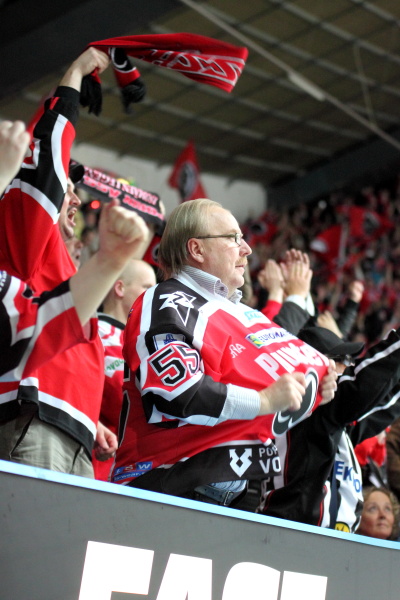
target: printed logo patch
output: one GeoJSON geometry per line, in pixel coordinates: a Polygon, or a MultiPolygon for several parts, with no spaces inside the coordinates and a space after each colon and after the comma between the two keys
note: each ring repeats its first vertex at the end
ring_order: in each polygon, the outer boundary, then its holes
{"type": "Polygon", "coordinates": [[[134,478],[138,477],[151,470],[153,465],[152,461],[143,461],[145,462],[140,462],[126,466],[120,467],[115,470],[113,476],[113,481],[119,481],[130,478],[134,478]]]}
{"type": "Polygon", "coordinates": [[[246,311],[244,314],[249,321],[252,320],[254,320],[262,318],[265,320],[265,318],[263,314],[260,311],[256,310],[249,310],[251,311],[246,311]]]}
{"type": "Polygon", "coordinates": [[[310,370],[306,375],[306,391],[300,408],[295,412],[288,410],[276,413],[273,421],[272,428],[273,435],[277,437],[282,435],[296,424],[305,418],[314,405],[319,382],[318,375],[314,370],[310,370]]]}
{"type": "Polygon", "coordinates": [[[186,325],[189,317],[190,311],[193,307],[193,301],[197,298],[180,291],[169,294],[164,294],[160,295],[160,300],[166,299],[160,308],[160,311],[166,308],[171,308],[175,310],[179,316],[184,325],[186,325]]]}
{"type": "Polygon", "coordinates": [[[154,345],[157,350],[171,343],[176,342],[185,342],[185,336],[181,334],[164,333],[153,337],[154,345]]]}
{"type": "Polygon", "coordinates": [[[282,328],[277,327],[273,327],[268,329],[264,329],[252,334],[247,335],[245,338],[258,348],[264,347],[277,342],[286,342],[297,338],[282,328]]]}
{"type": "Polygon", "coordinates": [[[240,477],[244,474],[251,465],[252,449],[250,448],[245,448],[241,456],[239,457],[235,449],[230,449],[229,452],[231,460],[230,461],[230,466],[235,473],[240,477]]]}
{"type": "Polygon", "coordinates": [[[348,525],[345,523],[341,522],[337,522],[335,525],[335,530],[346,532],[350,533],[350,529],[348,525]]]}

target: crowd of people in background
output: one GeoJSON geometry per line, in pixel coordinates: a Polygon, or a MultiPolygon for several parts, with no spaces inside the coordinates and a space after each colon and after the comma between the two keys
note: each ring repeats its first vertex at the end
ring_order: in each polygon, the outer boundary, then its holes
{"type": "MultiPolygon", "coordinates": [[[[12,363],[3,359],[0,422],[0,458],[86,476],[100,479],[384,539],[398,539],[400,486],[400,369],[400,184],[395,178],[389,185],[362,188],[357,194],[335,191],[330,197],[278,211],[270,209],[239,224],[229,210],[207,199],[181,204],[168,219],[159,254],[164,276],[142,259],[151,240],[151,228],[138,215],[117,205],[91,208],[90,196],[81,200],[74,191],[74,176],[68,166],[82,78],[96,68],[103,71],[109,65],[105,54],[91,48],[71,65],[33,132],[39,143],[16,178],[13,167],[0,174],[0,186],[6,189],[0,204],[0,221],[8,231],[0,247],[2,319],[11,332],[6,342],[12,349],[15,335],[7,292],[12,283],[25,296],[28,283],[46,311],[46,291],[71,284],[68,309],[75,305],[80,321],[73,322],[76,336],[47,351],[24,344],[12,363]],[[251,450],[240,451],[249,440],[261,459],[245,473],[243,465],[250,464],[251,450]],[[259,354],[259,350],[283,338],[286,348],[259,354]],[[291,419],[294,425],[273,442],[272,432],[291,419]],[[299,448],[306,448],[311,458],[299,468],[299,448]],[[99,310],[98,321],[89,318],[94,302],[99,310]],[[304,399],[312,388],[313,402],[305,408],[304,399]],[[87,307],[88,287],[97,293],[87,307]],[[261,372],[248,361],[252,351],[261,372]],[[57,142],[53,142],[61,122],[64,129],[57,142]],[[101,283],[93,284],[92,264],[101,283]],[[243,343],[233,342],[233,332],[242,337],[243,343]],[[16,244],[23,227],[24,244],[16,244]],[[277,458],[286,465],[283,476],[277,458]],[[86,275],[74,280],[75,270],[86,275]],[[55,378],[63,371],[62,386],[55,378]],[[52,458],[50,448],[63,459],[52,458]],[[260,385],[268,373],[268,386],[260,385]],[[237,477],[227,474],[232,467],[237,477]],[[296,455],[289,451],[294,442],[296,455]]],[[[11,140],[9,124],[0,128],[0,163],[11,140]]],[[[30,305],[30,319],[37,318],[30,305]]]]}

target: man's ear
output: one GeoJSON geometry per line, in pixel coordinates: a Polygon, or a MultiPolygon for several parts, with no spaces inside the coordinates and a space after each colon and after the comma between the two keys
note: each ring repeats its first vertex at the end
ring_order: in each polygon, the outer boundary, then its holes
{"type": "Polygon", "coordinates": [[[115,295],[119,298],[123,298],[124,296],[124,282],[120,279],[118,279],[114,284],[114,291],[115,295]]]}
{"type": "Polygon", "coordinates": [[[201,264],[204,262],[204,246],[201,240],[194,238],[190,238],[187,243],[187,250],[189,259],[190,259],[196,263],[201,264]]]}

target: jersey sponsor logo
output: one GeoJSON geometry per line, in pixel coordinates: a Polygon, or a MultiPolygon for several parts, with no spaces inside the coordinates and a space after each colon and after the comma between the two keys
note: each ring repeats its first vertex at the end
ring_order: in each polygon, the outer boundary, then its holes
{"type": "Polygon", "coordinates": [[[281,473],[281,464],[277,448],[274,443],[269,445],[263,448],[259,448],[259,464],[263,472],[267,475],[275,475],[281,473]]]}
{"type": "Polygon", "coordinates": [[[121,481],[125,479],[138,477],[151,470],[152,470],[153,465],[152,461],[145,461],[141,462],[138,462],[130,465],[119,467],[114,470],[113,477],[113,481],[121,481]]]}
{"type": "Polygon", "coordinates": [[[350,529],[348,525],[346,523],[342,522],[337,522],[334,529],[340,531],[350,533],[350,529]]]}
{"type": "Polygon", "coordinates": [[[353,486],[356,492],[361,492],[362,486],[361,478],[353,466],[345,464],[345,461],[335,461],[335,467],[334,474],[344,482],[350,482],[353,486]]]}
{"type": "Polygon", "coordinates": [[[185,342],[185,336],[181,334],[164,333],[153,337],[153,341],[156,349],[158,350],[158,349],[162,348],[168,344],[178,341],[183,342],[185,342]]]}
{"type": "Polygon", "coordinates": [[[196,298],[185,293],[181,291],[177,291],[170,294],[164,294],[160,295],[160,300],[165,300],[159,309],[160,311],[166,308],[171,308],[175,310],[184,325],[187,324],[190,312],[193,307],[194,309],[193,302],[196,298]]]}
{"type": "Polygon", "coordinates": [[[314,405],[316,397],[319,381],[317,373],[312,369],[306,373],[306,392],[303,398],[301,406],[297,411],[293,411],[287,410],[276,413],[272,425],[272,431],[274,436],[280,436],[305,418],[311,410],[314,405]]]}
{"type": "Polygon", "coordinates": [[[245,448],[241,456],[239,457],[235,449],[229,449],[230,459],[230,466],[235,473],[240,477],[245,473],[252,464],[251,458],[252,456],[252,448],[245,448]]]}
{"type": "Polygon", "coordinates": [[[105,357],[105,375],[111,378],[116,371],[121,371],[123,370],[124,360],[119,358],[109,357],[105,357]]]}
{"type": "Polygon", "coordinates": [[[268,346],[277,342],[286,342],[293,339],[297,339],[292,334],[281,328],[273,327],[268,329],[264,329],[246,336],[246,339],[258,348],[268,346]]]}
{"type": "Polygon", "coordinates": [[[244,314],[246,318],[250,321],[252,320],[256,320],[261,318],[265,319],[264,315],[259,311],[257,310],[252,310],[248,311],[245,311],[244,314]]]}
{"type": "Polygon", "coordinates": [[[238,343],[236,344],[231,344],[229,347],[230,353],[232,358],[234,358],[243,352],[243,351],[247,349],[242,345],[238,343]]]}

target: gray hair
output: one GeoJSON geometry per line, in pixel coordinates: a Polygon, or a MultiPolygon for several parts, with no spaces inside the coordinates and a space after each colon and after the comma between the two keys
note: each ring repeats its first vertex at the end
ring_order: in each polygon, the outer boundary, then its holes
{"type": "Polygon", "coordinates": [[[159,263],[166,279],[175,273],[179,273],[187,262],[188,257],[187,246],[188,240],[199,235],[207,235],[209,224],[209,215],[212,209],[223,209],[222,205],[211,200],[202,198],[185,202],[176,207],[167,220],[167,224],[161,240],[158,256],[159,263]]]}

